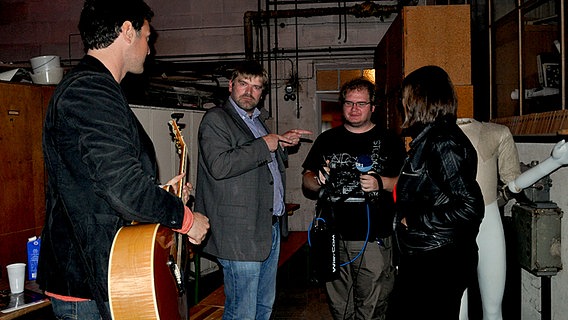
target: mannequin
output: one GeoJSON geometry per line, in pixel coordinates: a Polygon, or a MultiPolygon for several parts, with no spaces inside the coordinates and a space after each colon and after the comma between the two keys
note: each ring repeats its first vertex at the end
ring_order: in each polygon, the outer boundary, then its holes
{"type": "MultiPolygon", "coordinates": [[[[485,205],[485,215],[481,223],[477,241],[479,249],[478,276],[484,319],[502,319],[501,312],[501,304],[504,292],[506,276],[506,260],[505,237],[501,217],[497,203],[498,197],[498,179],[506,185],[520,175],[520,166],[517,150],[512,135],[506,126],[491,123],[479,122],[473,119],[458,119],[458,124],[472,143],[478,154],[478,160],[477,179],[483,194],[485,205]]],[[[468,319],[467,290],[462,298],[460,314],[460,320],[468,319]]]]}
{"type": "MultiPolygon", "coordinates": [[[[497,202],[498,198],[498,180],[501,180],[512,193],[518,193],[561,166],[568,164],[568,146],[563,140],[557,143],[553,150],[551,157],[521,174],[517,150],[512,135],[507,127],[499,124],[481,122],[467,118],[458,119],[458,124],[471,141],[478,154],[478,163],[477,180],[483,193],[485,205],[485,215],[482,221],[477,239],[479,250],[478,277],[484,320],[502,320],[502,305],[506,276],[506,255],[504,231],[497,202]]],[[[462,298],[460,314],[460,320],[468,319],[467,289],[462,298]]]]}

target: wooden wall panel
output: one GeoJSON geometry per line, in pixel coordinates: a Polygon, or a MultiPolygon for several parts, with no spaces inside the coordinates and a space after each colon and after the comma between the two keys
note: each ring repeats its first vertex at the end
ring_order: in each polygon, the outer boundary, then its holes
{"type": "Polygon", "coordinates": [[[457,114],[458,118],[474,118],[474,114],[473,97],[474,91],[473,86],[469,85],[456,85],[455,87],[458,103],[458,107],[457,114]]]}
{"type": "Polygon", "coordinates": [[[389,128],[400,132],[400,126],[403,121],[400,111],[400,88],[403,78],[411,72],[423,66],[430,65],[438,65],[446,70],[456,88],[459,101],[458,116],[463,117],[473,117],[473,88],[471,80],[471,48],[470,5],[434,5],[432,6],[412,6],[404,7],[402,11],[393,22],[385,35],[377,46],[375,53],[374,65],[376,70],[376,86],[380,101],[380,115],[383,123],[389,128]]]}
{"type": "Polygon", "coordinates": [[[404,68],[405,76],[416,69],[425,65],[438,65],[446,70],[455,85],[471,85],[471,50],[470,5],[449,5],[447,6],[417,6],[405,7],[403,11],[404,29],[404,68]]]}
{"type": "Polygon", "coordinates": [[[26,246],[27,238],[40,234],[45,217],[45,175],[41,144],[43,123],[46,107],[54,89],[54,86],[41,86],[29,84],[0,82],[0,153],[2,157],[2,166],[0,166],[0,216],[2,220],[0,227],[0,266],[2,275],[5,275],[5,265],[15,262],[26,262],[26,246]]]}

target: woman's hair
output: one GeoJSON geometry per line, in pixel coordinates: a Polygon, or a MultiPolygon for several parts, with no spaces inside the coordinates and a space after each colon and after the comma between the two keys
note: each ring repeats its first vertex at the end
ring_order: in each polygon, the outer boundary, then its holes
{"type": "Polygon", "coordinates": [[[92,49],[100,49],[105,48],[112,44],[120,34],[122,25],[126,21],[130,21],[137,32],[139,32],[146,21],[150,22],[154,14],[150,7],[142,0],[86,0],[82,10],[78,26],[85,50],[92,49]]]}
{"type": "Polygon", "coordinates": [[[347,82],[343,84],[340,90],[339,98],[339,102],[343,105],[347,92],[354,90],[367,90],[369,94],[369,100],[371,103],[371,105],[375,105],[376,101],[375,100],[375,85],[368,79],[364,77],[358,77],[347,82]]]}
{"type": "Polygon", "coordinates": [[[410,73],[402,82],[402,105],[406,114],[405,121],[401,127],[408,128],[418,123],[426,124],[431,123],[443,116],[449,115],[457,119],[456,113],[457,107],[457,100],[453,85],[449,76],[443,69],[437,66],[424,66],[410,73]]]}

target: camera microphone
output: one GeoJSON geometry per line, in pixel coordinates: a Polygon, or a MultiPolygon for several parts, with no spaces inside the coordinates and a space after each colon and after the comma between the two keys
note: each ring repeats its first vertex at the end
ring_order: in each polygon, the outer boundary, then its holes
{"type": "Polygon", "coordinates": [[[357,157],[357,160],[355,164],[357,170],[361,172],[361,173],[365,173],[369,172],[372,168],[372,164],[373,164],[371,157],[367,155],[361,155],[357,157]]]}
{"type": "MultiPolygon", "coordinates": [[[[373,162],[370,156],[366,155],[359,155],[355,164],[357,170],[363,174],[369,174],[368,172],[372,169],[373,162]]],[[[377,181],[378,186],[380,191],[383,189],[383,184],[381,178],[378,174],[373,172],[370,175],[374,177],[377,181]]]]}

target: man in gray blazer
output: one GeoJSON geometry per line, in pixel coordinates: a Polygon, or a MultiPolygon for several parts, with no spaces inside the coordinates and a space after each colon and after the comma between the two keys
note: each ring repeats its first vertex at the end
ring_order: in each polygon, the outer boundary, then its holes
{"type": "Polygon", "coordinates": [[[210,109],[204,116],[199,129],[199,155],[195,209],[210,218],[211,232],[203,251],[216,257],[223,269],[226,300],[223,319],[270,319],[276,292],[276,275],[280,245],[279,217],[285,213],[284,202],[285,170],[284,163],[286,156],[283,148],[298,145],[301,135],[312,132],[295,128],[281,135],[270,133],[263,120],[257,105],[262,98],[268,76],[262,65],[254,61],[246,61],[235,68],[229,83],[230,96],[224,105],[210,109]]]}

